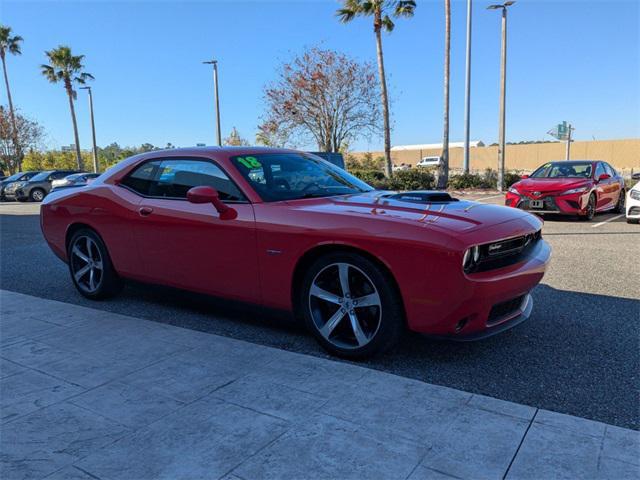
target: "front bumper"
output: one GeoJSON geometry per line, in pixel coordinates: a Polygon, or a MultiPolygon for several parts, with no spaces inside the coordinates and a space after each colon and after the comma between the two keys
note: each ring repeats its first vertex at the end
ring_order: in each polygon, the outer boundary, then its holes
{"type": "Polygon", "coordinates": [[[21,200],[26,199],[28,198],[28,194],[22,189],[17,189],[14,194],[14,198],[17,200],[21,200]]]}
{"type": "Polygon", "coordinates": [[[521,209],[531,213],[542,214],[583,215],[585,214],[590,192],[565,195],[549,195],[535,198],[524,194],[516,194],[508,191],[505,200],[505,205],[521,209]],[[531,208],[531,200],[541,200],[543,203],[543,208],[531,208]]]}
{"type": "Polygon", "coordinates": [[[465,341],[481,339],[494,335],[518,325],[530,317],[533,303],[530,294],[531,290],[542,280],[551,256],[551,247],[541,238],[526,259],[519,263],[499,269],[466,275],[466,284],[457,297],[464,296],[463,300],[442,320],[423,329],[418,328],[413,330],[434,337],[465,341]]]}
{"type": "Polygon", "coordinates": [[[626,199],[626,218],[635,220],[636,219],[640,219],[640,200],[633,199],[629,192],[626,199]]]}

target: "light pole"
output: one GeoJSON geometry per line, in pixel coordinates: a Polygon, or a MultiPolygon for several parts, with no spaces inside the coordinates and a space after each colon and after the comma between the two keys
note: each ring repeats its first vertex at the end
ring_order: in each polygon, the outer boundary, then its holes
{"type": "Polygon", "coordinates": [[[96,136],[95,129],[94,116],[92,96],[92,90],[90,86],[79,87],[88,91],[89,104],[90,110],[90,117],[92,133],[92,146],[94,173],[98,173],[98,160],[97,155],[96,136]]]}
{"type": "Polygon", "coordinates": [[[214,97],[215,95],[216,124],[217,144],[219,146],[223,145],[222,144],[221,136],[220,115],[219,103],[218,86],[218,79],[217,60],[211,60],[209,61],[204,61],[203,64],[209,64],[213,65],[214,97]]]}
{"type": "Polygon", "coordinates": [[[498,9],[502,9],[502,30],[501,53],[500,95],[499,128],[499,141],[498,178],[497,187],[499,191],[503,191],[504,187],[505,151],[505,109],[506,87],[506,68],[507,46],[507,8],[515,3],[515,1],[508,1],[503,4],[488,5],[487,9],[493,10],[498,9]]]}
{"type": "Polygon", "coordinates": [[[467,0],[467,13],[466,64],[465,87],[465,118],[464,141],[463,173],[468,173],[470,168],[470,90],[471,66],[471,49],[472,17],[472,0],[467,0]]]}

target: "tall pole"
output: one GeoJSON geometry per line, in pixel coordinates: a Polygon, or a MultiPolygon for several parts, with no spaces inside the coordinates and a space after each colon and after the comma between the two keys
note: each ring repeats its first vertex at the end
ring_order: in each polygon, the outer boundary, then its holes
{"type": "Polygon", "coordinates": [[[504,188],[505,151],[505,133],[506,113],[505,109],[506,91],[506,76],[507,38],[507,8],[502,7],[502,30],[501,53],[500,93],[499,122],[499,152],[498,177],[497,188],[501,193],[504,188]]]}
{"type": "Polygon", "coordinates": [[[464,150],[463,169],[464,173],[468,173],[470,168],[470,90],[471,68],[471,45],[472,23],[472,0],[467,0],[467,4],[466,55],[465,95],[465,118],[464,141],[464,150]]]}
{"type": "Polygon", "coordinates": [[[92,133],[93,160],[94,173],[98,173],[99,170],[97,153],[96,138],[95,128],[94,115],[92,96],[92,91],[91,87],[87,87],[89,100],[90,113],[90,117],[92,133]]]}
{"type": "Polygon", "coordinates": [[[221,131],[220,118],[219,95],[218,88],[218,77],[217,60],[204,61],[203,64],[209,64],[213,65],[214,96],[215,109],[216,117],[216,129],[217,145],[220,146],[222,145],[221,131]]]}
{"type": "Polygon", "coordinates": [[[214,79],[215,100],[216,114],[217,138],[218,147],[222,145],[221,135],[220,114],[219,100],[218,85],[218,76],[217,61],[213,61],[214,79]]]}
{"type": "Polygon", "coordinates": [[[568,133],[566,145],[566,159],[567,161],[570,160],[570,149],[572,133],[572,128],[570,124],[569,123],[568,129],[568,133]]]}

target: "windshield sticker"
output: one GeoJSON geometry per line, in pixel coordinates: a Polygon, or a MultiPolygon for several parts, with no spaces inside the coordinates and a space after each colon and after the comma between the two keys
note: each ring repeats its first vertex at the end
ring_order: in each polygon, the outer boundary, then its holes
{"type": "Polygon", "coordinates": [[[247,168],[250,169],[257,169],[262,167],[262,165],[256,158],[256,157],[251,156],[247,156],[245,157],[237,157],[237,161],[247,168]]]}

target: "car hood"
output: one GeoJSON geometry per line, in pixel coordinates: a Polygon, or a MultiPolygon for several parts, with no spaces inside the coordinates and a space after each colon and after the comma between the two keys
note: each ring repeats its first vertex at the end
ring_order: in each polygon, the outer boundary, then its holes
{"type": "Polygon", "coordinates": [[[540,179],[527,178],[520,181],[513,185],[517,189],[522,192],[538,192],[545,193],[562,192],[570,189],[583,187],[592,184],[591,179],[579,178],[562,178],[540,179]]]}
{"type": "Polygon", "coordinates": [[[474,231],[480,228],[507,222],[525,217],[533,217],[530,214],[518,209],[501,206],[468,201],[431,202],[417,203],[390,198],[399,192],[381,191],[373,191],[359,194],[292,201],[288,202],[291,207],[313,213],[338,214],[342,216],[348,215],[378,220],[383,224],[392,222],[422,226],[462,234],[474,231]]]}

